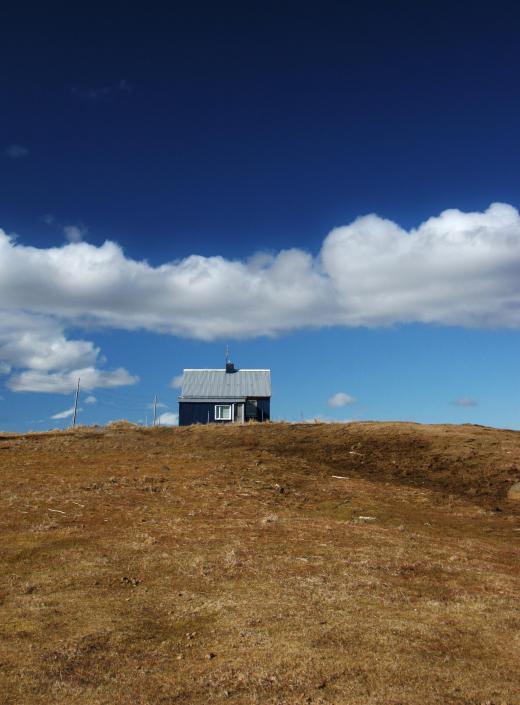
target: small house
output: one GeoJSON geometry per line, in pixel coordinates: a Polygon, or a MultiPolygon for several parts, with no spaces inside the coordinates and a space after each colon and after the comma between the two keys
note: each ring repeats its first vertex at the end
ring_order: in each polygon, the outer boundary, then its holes
{"type": "Polygon", "coordinates": [[[179,425],[184,426],[199,423],[243,423],[251,420],[266,421],[270,419],[271,377],[269,369],[237,369],[232,362],[227,361],[224,369],[184,369],[181,395],[179,399],[179,425]]]}

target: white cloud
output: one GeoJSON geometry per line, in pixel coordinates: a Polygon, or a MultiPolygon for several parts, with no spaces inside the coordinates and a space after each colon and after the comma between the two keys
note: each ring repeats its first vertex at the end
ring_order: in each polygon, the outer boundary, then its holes
{"type": "Polygon", "coordinates": [[[12,390],[18,392],[30,391],[35,392],[60,393],[69,393],[76,388],[78,378],[81,378],[81,388],[87,390],[98,388],[108,388],[131,385],[137,382],[138,378],[129,374],[125,369],[121,368],[110,371],[100,370],[93,367],[55,372],[32,370],[27,370],[12,376],[8,382],[8,387],[12,390]]]}
{"type": "Polygon", "coordinates": [[[467,397],[463,397],[457,399],[452,402],[452,405],[459,407],[474,407],[478,406],[478,402],[475,400],[471,398],[467,397]]]}
{"type": "Polygon", "coordinates": [[[2,311],[0,326],[0,359],[4,366],[28,368],[41,371],[64,369],[72,367],[85,367],[96,363],[100,352],[91,341],[77,340],[67,340],[60,323],[54,319],[47,316],[30,314],[20,311],[2,311]]]}
{"type": "Polygon", "coordinates": [[[66,410],[55,414],[50,417],[52,419],[64,419],[70,417],[72,417],[74,413],[74,407],[72,407],[66,410]]]}
{"type": "Polygon", "coordinates": [[[6,156],[12,159],[19,159],[24,157],[29,154],[29,149],[17,144],[13,144],[6,147],[5,152],[6,156]]]}
{"type": "Polygon", "coordinates": [[[178,414],[170,412],[165,412],[158,417],[158,421],[160,425],[178,425],[178,414]]]}
{"type": "Polygon", "coordinates": [[[327,406],[334,407],[342,407],[346,405],[350,405],[356,402],[355,398],[343,392],[338,392],[328,399],[327,406]]]}
{"type": "Polygon", "coordinates": [[[176,389],[181,388],[182,386],[184,377],[182,373],[181,374],[174,376],[170,382],[170,387],[176,389]]]}
{"type": "Polygon", "coordinates": [[[84,403],[89,404],[94,404],[97,402],[97,398],[95,396],[91,395],[90,395],[85,398],[84,403]]]}
{"type": "Polygon", "coordinates": [[[77,325],[87,321],[100,325],[131,330],[140,328],[207,340],[221,338],[272,335],[294,329],[332,325],[371,326],[416,322],[479,327],[491,326],[520,327],[520,216],[514,207],[496,203],[483,213],[445,212],[409,232],[375,215],[365,216],[344,227],[333,230],[325,240],[318,258],[296,248],[244,261],[194,255],[156,267],[126,257],[118,245],[109,241],[98,247],[84,242],[67,244],[60,248],[39,249],[20,245],[0,231],[0,300],[5,309],[21,309],[58,316],[77,325]]]}
{"type": "Polygon", "coordinates": [[[99,367],[104,361],[99,349],[92,342],[83,340],[70,340],[66,338],[61,322],[52,317],[28,313],[23,311],[3,310],[0,317],[0,370],[4,375],[13,372],[6,385],[14,391],[28,391],[68,393],[76,387],[78,377],[81,377],[81,386],[85,389],[93,389],[97,387],[112,387],[134,384],[138,379],[122,368],[114,370],[104,370],[99,367]]]}
{"type": "Polygon", "coordinates": [[[83,238],[88,234],[88,228],[83,224],[79,224],[75,225],[66,225],[63,227],[63,231],[67,239],[70,243],[77,243],[83,240],[83,238]]]}
{"type": "Polygon", "coordinates": [[[98,368],[104,363],[99,350],[92,342],[67,338],[67,328],[104,327],[132,330],[142,329],[206,340],[272,335],[308,327],[342,326],[376,326],[415,322],[472,327],[520,327],[520,217],[517,209],[505,204],[492,204],[485,212],[467,213],[451,209],[410,231],[375,215],[365,216],[332,231],[324,240],[320,253],[315,257],[299,249],[284,250],[274,255],[258,254],[244,261],[194,255],[155,267],[127,257],[119,245],[108,241],[99,247],[85,242],[71,242],[60,247],[46,249],[24,246],[0,230],[0,360],[16,370],[10,382],[12,388],[64,389],[84,369],[90,370],[91,380],[102,385],[129,384],[133,378],[124,370],[101,372],[98,368]],[[18,334],[13,336],[13,319],[19,319],[18,334]]]}
{"type": "Polygon", "coordinates": [[[349,226],[334,230],[326,239],[322,253],[323,264],[335,287],[337,302],[349,324],[379,325],[400,322],[415,322],[470,326],[497,326],[518,327],[520,323],[520,290],[518,274],[520,263],[520,218],[517,210],[507,204],[493,204],[485,213],[465,213],[452,209],[426,221],[418,229],[407,232],[394,223],[373,215],[358,219],[349,226]]]}

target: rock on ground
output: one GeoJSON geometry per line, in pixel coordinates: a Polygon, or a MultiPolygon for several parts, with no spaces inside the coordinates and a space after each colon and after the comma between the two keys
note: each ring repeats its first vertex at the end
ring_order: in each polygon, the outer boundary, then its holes
{"type": "Polygon", "coordinates": [[[519,501],[520,501],[520,482],[517,482],[511,486],[508,491],[508,499],[519,501]]]}

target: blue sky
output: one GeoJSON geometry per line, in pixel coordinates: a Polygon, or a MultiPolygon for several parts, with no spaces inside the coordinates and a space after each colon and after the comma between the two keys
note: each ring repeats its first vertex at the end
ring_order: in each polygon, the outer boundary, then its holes
{"type": "Polygon", "coordinates": [[[0,24],[1,107],[0,146],[0,428],[7,431],[67,425],[69,418],[50,418],[70,408],[76,376],[85,380],[80,419],[88,424],[117,418],[144,419],[155,393],[164,405],[160,413],[175,414],[177,391],[169,383],[185,367],[221,366],[227,342],[238,366],[272,368],[274,418],[397,419],[427,422],[469,422],[519,428],[520,225],[519,208],[520,109],[518,11],[512,2],[480,7],[469,3],[323,3],[313,6],[252,2],[136,10],[117,4],[73,8],[57,5],[3,9],[0,24]],[[349,396],[344,405],[328,405],[338,392],[349,396]]]}

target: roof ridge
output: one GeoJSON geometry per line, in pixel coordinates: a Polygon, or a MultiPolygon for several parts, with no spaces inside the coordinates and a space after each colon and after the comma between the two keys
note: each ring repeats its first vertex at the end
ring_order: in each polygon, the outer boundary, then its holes
{"type": "MultiPolygon", "coordinates": [[[[224,373],[228,374],[224,368],[184,368],[184,372],[197,371],[215,371],[224,373]]],[[[236,374],[236,372],[268,372],[272,371],[268,368],[237,368],[233,374],[236,374]]]]}

